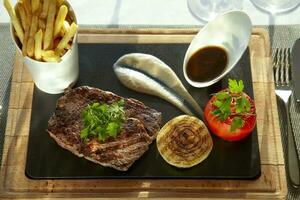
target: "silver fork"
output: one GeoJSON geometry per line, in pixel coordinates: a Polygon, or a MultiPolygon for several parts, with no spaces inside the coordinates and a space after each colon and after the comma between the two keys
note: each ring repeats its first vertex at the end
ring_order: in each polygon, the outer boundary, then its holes
{"type": "Polygon", "coordinates": [[[291,69],[290,60],[290,48],[279,49],[277,48],[275,52],[274,62],[273,64],[274,70],[275,92],[279,98],[284,104],[284,112],[286,117],[287,123],[283,125],[285,126],[283,130],[287,131],[287,147],[288,151],[287,154],[288,172],[288,176],[292,186],[295,188],[298,188],[300,184],[300,176],[299,159],[295,141],[289,113],[290,101],[292,92],[290,82],[290,67],[291,69]]]}

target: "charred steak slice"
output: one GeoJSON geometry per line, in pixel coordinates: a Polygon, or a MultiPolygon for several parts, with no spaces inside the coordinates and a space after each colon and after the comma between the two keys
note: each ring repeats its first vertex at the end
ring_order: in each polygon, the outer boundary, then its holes
{"type": "Polygon", "coordinates": [[[102,165],[114,168],[121,171],[125,171],[139,158],[148,150],[148,147],[156,137],[161,125],[161,113],[153,109],[146,106],[138,100],[132,99],[127,99],[106,91],[95,88],[83,86],[71,90],[66,94],[58,99],[56,109],[48,122],[48,128],[47,130],[49,133],[61,147],[67,149],[79,157],[84,157],[89,160],[102,165]],[[80,138],[80,132],[83,128],[83,124],[81,118],[81,111],[89,104],[96,102],[111,104],[118,101],[123,98],[125,102],[124,108],[126,119],[122,127],[120,132],[116,138],[109,138],[104,142],[100,142],[96,139],[92,139],[86,142],[80,138]]]}

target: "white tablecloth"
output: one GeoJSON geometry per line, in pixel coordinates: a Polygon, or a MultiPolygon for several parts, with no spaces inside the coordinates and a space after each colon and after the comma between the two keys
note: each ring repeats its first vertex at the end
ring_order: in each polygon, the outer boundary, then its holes
{"type": "MultiPolygon", "coordinates": [[[[137,26],[141,25],[148,26],[180,26],[184,25],[188,26],[193,25],[203,25],[203,22],[195,18],[190,12],[187,5],[187,0],[69,0],[76,13],[79,25],[94,25],[107,26],[111,25],[124,26],[129,25],[137,26]]],[[[254,25],[269,25],[300,24],[300,6],[288,13],[272,16],[271,16],[255,7],[249,0],[239,0],[243,2],[243,9],[251,18],[254,25]]],[[[9,22],[9,17],[5,10],[3,4],[0,7],[0,23],[5,23],[9,22]]],[[[13,4],[17,0],[11,0],[13,4]]]]}

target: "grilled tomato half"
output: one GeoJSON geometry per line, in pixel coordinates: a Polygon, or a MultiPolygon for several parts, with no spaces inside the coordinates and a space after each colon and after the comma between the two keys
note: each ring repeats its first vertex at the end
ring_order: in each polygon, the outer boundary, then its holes
{"type": "Polygon", "coordinates": [[[204,116],[208,126],[211,132],[216,135],[225,140],[230,141],[237,141],[242,139],[246,137],[251,133],[255,126],[256,122],[256,117],[254,101],[245,93],[243,91],[244,85],[242,80],[238,81],[229,79],[228,88],[217,93],[213,94],[212,98],[208,102],[205,108],[204,112],[204,116]]]}

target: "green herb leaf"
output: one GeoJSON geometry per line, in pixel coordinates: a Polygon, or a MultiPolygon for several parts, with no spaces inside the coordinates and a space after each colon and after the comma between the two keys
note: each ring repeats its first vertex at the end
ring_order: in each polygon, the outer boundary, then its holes
{"type": "Polygon", "coordinates": [[[223,102],[222,102],[218,100],[217,100],[213,102],[213,105],[219,108],[223,105],[223,102]]]}
{"type": "Polygon", "coordinates": [[[221,121],[225,121],[231,113],[230,105],[231,105],[232,98],[231,97],[227,99],[226,99],[222,105],[221,105],[219,109],[220,109],[221,113],[220,112],[219,116],[221,120],[221,121]]]}
{"type": "Polygon", "coordinates": [[[119,124],[115,122],[110,122],[107,127],[106,130],[109,134],[110,136],[115,138],[117,135],[118,130],[119,128],[119,124]]]}
{"type": "Polygon", "coordinates": [[[241,79],[238,83],[237,80],[233,79],[229,79],[229,81],[228,86],[231,93],[239,93],[243,92],[244,86],[243,82],[241,79]]]}
{"type": "Polygon", "coordinates": [[[240,117],[234,117],[231,124],[230,131],[233,132],[237,130],[238,128],[242,128],[244,124],[244,120],[240,117]]]}
{"type": "Polygon", "coordinates": [[[245,111],[248,112],[250,111],[251,105],[249,100],[244,96],[242,96],[243,102],[245,107],[245,111]]]}
{"type": "Polygon", "coordinates": [[[219,116],[219,117],[221,121],[225,121],[231,113],[230,107],[232,99],[232,97],[226,92],[220,92],[214,95],[217,97],[217,101],[216,99],[213,103],[213,105],[220,109],[215,110],[217,111],[215,112],[211,112],[215,115],[219,116]],[[219,101],[218,99],[219,96],[219,101]]]}
{"type": "Polygon", "coordinates": [[[124,99],[122,99],[118,101],[118,106],[120,107],[124,107],[125,103],[124,99]]]}
{"type": "Polygon", "coordinates": [[[98,136],[98,140],[101,141],[105,141],[106,137],[105,138],[104,134],[99,133],[98,136]]]}
{"type": "Polygon", "coordinates": [[[81,130],[80,135],[81,138],[84,139],[88,137],[89,129],[87,128],[83,128],[85,129],[81,130]]]}
{"type": "Polygon", "coordinates": [[[221,111],[218,109],[214,110],[213,109],[212,114],[218,116],[221,114],[221,111]]]}
{"type": "Polygon", "coordinates": [[[249,111],[251,106],[249,101],[244,95],[242,96],[236,100],[236,113],[244,113],[249,111]]]}
{"type": "Polygon", "coordinates": [[[98,109],[102,111],[100,112],[106,113],[108,109],[108,105],[107,104],[103,104],[101,105],[100,105],[98,109]]]}
{"type": "Polygon", "coordinates": [[[236,100],[236,113],[241,113],[245,111],[244,101],[243,98],[240,98],[236,100]]]}
{"type": "Polygon", "coordinates": [[[84,126],[80,133],[80,137],[85,140],[90,136],[98,138],[99,141],[105,141],[109,137],[116,137],[120,130],[125,120],[124,104],[125,104],[123,99],[115,103],[109,104],[101,104],[97,102],[91,104],[86,106],[81,115],[84,126]]]}
{"type": "Polygon", "coordinates": [[[91,107],[91,108],[95,109],[99,107],[101,105],[97,102],[95,103],[93,103],[91,107]]]}
{"type": "Polygon", "coordinates": [[[218,100],[222,100],[226,99],[230,97],[229,93],[225,91],[222,91],[215,94],[215,95],[218,100]]]}
{"type": "Polygon", "coordinates": [[[222,122],[223,121],[224,121],[230,116],[231,112],[227,110],[226,110],[222,112],[219,116],[222,122]]]}

